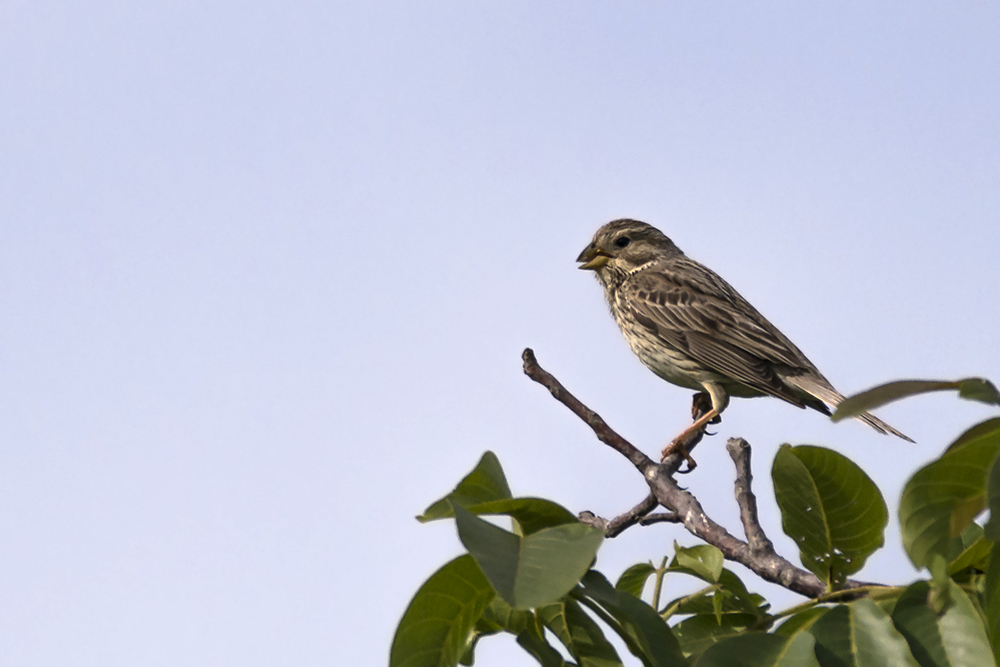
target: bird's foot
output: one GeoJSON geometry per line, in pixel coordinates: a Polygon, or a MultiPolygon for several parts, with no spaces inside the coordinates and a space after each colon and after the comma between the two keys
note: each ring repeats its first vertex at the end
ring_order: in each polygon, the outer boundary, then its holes
{"type": "Polygon", "coordinates": [[[688,432],[687,430],[669,443],[661,452],[661,462],[665,461],[666,459],[674,454],[681,454],[684,458],[687,465],[687,469],[677,469],[678,474],[687,474],[693,471],[697,466],[697,464],[690,454],[687,448],[688,438],[688,432]]]}
{"type": "Polygon", "coordinates": [[[720,421],[720,411],[708,406],[707,410],[700,409],[705,406],[699,405],[699,397],[704,401],[709,399],[708,394],[700,393],[695,395],[695,399],[692,412],[696,415],[695,421],[671,441],[661,452],[661,463],[670,455],[677,454],[682,454],[688,466],[686,470],[677,470],[683,474],[691,473],[697,465],[687,448],[698,442],[704,433],[706,425],[720,421]]]}

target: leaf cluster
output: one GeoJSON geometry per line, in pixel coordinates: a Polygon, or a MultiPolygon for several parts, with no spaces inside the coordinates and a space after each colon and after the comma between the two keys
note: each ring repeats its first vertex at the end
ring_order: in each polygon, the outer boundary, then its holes
{"type": "MultiPolygon", "coordinates": [[[[929,575],[906,586],[857,585],[849,580],[883,544],[889,509],[877,485],[855,462],[832,450],[808,445],[780,447],[772,465],[772,480],[784,531],[797,543],[801,563],[827,586],[826,594],[776,613],[762,596],[751,592],[736,574],[725,567],[724,553],[711,544],[678,545],[657,564],[642,561],[624,570],[614,585],[594,567],[605,531],[578,520],[569,510],[547,499],[513,496],[497,456],[488,451],[452,492],[429,506],[418,521],[453,519],[466,553],[441,567],[420,587],[400,621],[390,653],[390,667],[437,667],[474,664],[477,644],[484,637],[507,632],[542,667],[610,667],[624,664],[609,633],[645,666],[829,666],[872,665],[984,667],[997,665],[1000,649],[1000,421],[999,416],[973,426],[909,479],[897,504],[902,540],[909,561],[929,575]],[[670,600],[660,600],[667,577],[689,577],[700,584],[696,592],[670,600]]],[[[976,379],[957,382],[908,381],[888,384],[847,400],[834,417],[839,419],[909,394],[956,388],[962,397],[1000,405],[1000,395],[990,382],[976,379]]]]}

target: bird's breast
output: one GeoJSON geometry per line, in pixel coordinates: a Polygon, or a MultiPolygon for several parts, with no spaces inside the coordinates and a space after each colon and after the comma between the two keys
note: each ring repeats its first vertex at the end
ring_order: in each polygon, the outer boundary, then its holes
{"type": "Polygon", "coordinates": [[[702,366],[683,351],[676,348],[649,328],[640,323],[630,309],[617,298],[609,299],[613,315],[631,349],[643,364],[661,378],[673,384],[683,387],[700,390],[702,381],[717,381],[718,376],[702,366]]]}

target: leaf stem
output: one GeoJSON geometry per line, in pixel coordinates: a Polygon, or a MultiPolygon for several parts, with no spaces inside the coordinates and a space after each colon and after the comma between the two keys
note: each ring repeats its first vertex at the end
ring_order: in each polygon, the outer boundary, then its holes
{"type": "Polygon", "coordinates": [[[682,597],[666,608],[660,614],[665,621],[671,617],[683,603],[697,599],[722,588],[721,584],[716,583],[705,587],[687,596],[682,597]]]}
{"type": "Polygon", "coordinates": [[[654,610],[659,608],[659,605],[663,582],[667,569],[667,556],[664,556],[659,567],[654,569],[655,574],[654,587],[652,602],[652,606],[654,610]]]}
{"type": "Polygon", "coordinates": [[[807,610],[819,605],[834,601],[843,597],[880,597],[903,590],[906,587],[879,585],[875,584],[848,589],[843,589],[824,594],[814,599],[791,607],[772,615],[772,621],[807,610]]]}

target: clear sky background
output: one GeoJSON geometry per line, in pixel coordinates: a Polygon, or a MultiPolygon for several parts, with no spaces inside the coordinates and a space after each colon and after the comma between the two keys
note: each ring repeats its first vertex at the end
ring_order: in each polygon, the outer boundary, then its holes
{"type": "MultiPolygon", "coordinates": [[[[462,549],[449,522],[422,527],[412,517],[454,485],[488,448],[499,454],[514,490],[611,517],[642,499],[646,487],[630,465],[521,373],[519,352],[531,345],[541,363],[625,436],[652,455],[687,422],[690,394],[657,379],[634,359],[608,314],[599,285],[573,261],[599,225],[621,215],[645,219],[728,280],[789,336],[846,394],[897,378],[999,377],[1000,7],[995,3],[776,3],[162,2],[38,3],[16,0],[0,5],[0,662],[19,666],[384,665],[395,624],[422,580],[462,549]]],[[[699,469],[684,480],[720,522],[739,530],[724,439],[738,434],[751,441],[764,524],[785,556],[798,560],[792,541],[783,538],[769,482],[770,461],[781,442],[829,445],[855,458],[883,489],[894,516],[904,479],[969,425],[996,412],[943,394],[893,405],[879,415],[917,440],[916,446],[769,399],[733,401],[718,432],[698,449],[699,469]]],[[[673,525],[632,530],[602,547],[598,567],[609,576],[695,540],[673,525]]],[[[913,579],[893,523],[884,549],[860,576],[888,583],[913,579]]],[[[479,665],[532,664],[508,638],[483,642],[479,665]]],[[[747,583],[784,607],[797,599],[746,574],[747,583]]]]}

